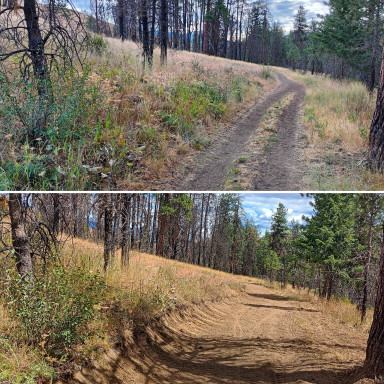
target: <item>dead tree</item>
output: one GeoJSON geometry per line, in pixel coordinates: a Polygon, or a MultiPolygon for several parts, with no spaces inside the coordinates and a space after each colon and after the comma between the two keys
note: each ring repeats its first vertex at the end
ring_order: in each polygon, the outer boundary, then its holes
{"type": "Polygon", "coordinates": [[[121,265],[129,265],[130,236],[130,218],[131,194],[123,194],[122,197],[123,202],[122,203],[122,226],[121,233],[122,231],[121,246],[121,265]]]}
{"type": "Polygon", "coordinates": [[[22,203],[22,194],[15,194],[11,193],[9,196],[9,212],[11,221],[12,241],[15,254],[16,267],[21,277],[24,281],[32,279],[33,276],[31,251],[30,240],[27,231],[27,221],[26,210],[22,203]]]}
{"type": "Polygon", "coordinates": [[[168,5],[167,0],[161,0],[160,5],[160,39],[161,57],[160,55],[161,64],[165,66],[167,58],[168,34],[168,5]]]}
{"type": "Polygon", "coordinates": [[[70,0],[60,1],[56,0],[40,3],[35,0],[26,0],[20,3],[16,0],[12,4],[0,10],[0,62],[8,62],[4,68],[3,82],[7,80],[6,74],[10,73],[12,79],[18,66],[23,82],[33,80],[32,82],[28,82],[37,93],[39,97],[39,104],[32,110],[34,123],[34,127],[28,127],[27,135],[32,142],[39,136],[44,127],[47,112],[45,108],[49,105],[50,93],[50,73],[54,65],[62,70],[73,68],[75,61],[80,60],[80,50],[86,41],[87,35],[83,26],[81,17],[70,0]]]}

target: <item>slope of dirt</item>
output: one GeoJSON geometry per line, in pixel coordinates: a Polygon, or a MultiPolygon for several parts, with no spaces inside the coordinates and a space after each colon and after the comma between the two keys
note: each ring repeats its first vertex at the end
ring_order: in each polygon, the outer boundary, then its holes
{"type": "Polygon", "coordinates": [[[300,127],[301,105],[306,90],[303,86],[289,79],[279,72],[273,73],[278,78],[280,85],[261,99],[241,117],[239,117],[238,123],[220,135],[212,145],[188,160],[188,164],[176,175],[167,188],[171,190],[203,190],[208,191],[223,190],[230,166],[237,159],[244,155],[244,151],[252,134],[257,128],[268,109],[279,100],[290,93],[294,93],[294,99],[281,118],[277,126],[279,141],[273,151],[268,154],[264,160],[261,169],[255,169],[255,173],[260,175],[254,182],[255,186],[254,190],[298,190],[301,182],[299,167],[299,141],[301,133],[300,127]]]}
{"type": "Polygon", "coordinates": [[[308,383],[325,384],[345,384],[353,381],[347,374],[352,368],[363,361],[367,335],[340,323],[320,312],[309,303],[296,301],[279,295],[274,291],[252,282],[246,285],[245,293],[227,301],[189,309],[185,311],[165,316],[161,324],[156,331],[149,331],[137,336],[127,345],[124,354],[112,349],[102,362],[76,375],[74,382],[84,384],[103,383],[217,383],[240,384],[250,383],[267,384],[304,384],[308,383]]]}

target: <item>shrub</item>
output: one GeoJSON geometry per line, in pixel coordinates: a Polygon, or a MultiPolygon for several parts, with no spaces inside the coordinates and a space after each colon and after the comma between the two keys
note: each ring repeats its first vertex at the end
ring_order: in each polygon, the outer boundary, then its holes
{"type": "Polygon", "coordinates": [[[77,345],[84,342],[91,334],[88,328],[88,322],[95,317],[95,307],[101,300],[105,287],[104,281],[99,274],[92,274],[79,268],[66,270],[59,263],[55,263],[44,272],[36,275],[34,281],[30,283],[23,282],[19,275],[15,272],[10,272],[11,276],[10,283],[7,289],[8,306],[11,314],[21,322],[24,335],[32,345],[41,347],[48,355],[58,358],[68,357],[77,345]]]}
{"type": "MultiPolygon", "coordinates": [[[[94,135],[94,128],[102,117],[100,113],[105,107],[99,84],[95,86],[95,82],[90,73],[90,69],[86,68],[82,74],[75,71],[62,74],[58,72],[51,73],[51,78],[49,86],[49,95],[43,102],[37,94],[34,80],[24,81],[17,77],[11,80],[0,74],[0,119],[5,119],[0,136],[3,140],[3,145],[8,144],[11,156],[3,163],[0,172],[0,186],[2,190],[33,189],[57,189],[64,179],[68,182],[77,182],[84,177],[85,170],[82,166],[83,157],[90,151],[95,151],[96,143],[89,139],[89,135],[94,135]],[[42,126],[35,126],[38,118],[45,120],[42,126]],[[27,140],[33,136],[37,139],[33,144],[27,140]]],[[[65,189],[70,189],[72,185],[67,185],[65,189]]]]}
{"type": "Polygon", "coordinates": [[[263,66],[260,75],[263,79],[267,80],[269,79],[273,79],[273,77],[271,71],[269,67],[263,66]]]}
{"type": "Polygon", "coordinates": [[[98,55],[105,53],[108,47],[108,42],[100,35],[96,35],[94,36],[89,38],[89,50],[93,53],[100,54],[98,55]]]}
{"type": "Polygon", "coordinates": [[[227,94],[226,90],[216,83],[212,83],[207,81],[201,81],[194,83],[189,83],[186,81],[178,81],[170,91],[171,97],[171,112],[163,112],[163,119],[167,126],[176,129],[180,135],[186,139],[191,139],[195,136],[194,128],[198,122],[204,121],[209,116],[215,119],[219,119],[225,112],[225,105],[227,101],[227,94]]]}

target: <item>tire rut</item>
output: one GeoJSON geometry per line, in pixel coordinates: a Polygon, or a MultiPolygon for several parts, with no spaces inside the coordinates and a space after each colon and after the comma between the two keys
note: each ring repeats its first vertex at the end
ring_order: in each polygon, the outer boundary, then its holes
{"type": "MultiPolygon", "coordinates": [[[[283,115],[278,128],[280,132],[278,147],[282,147],[281,153],[285,153],[289,147],[289,160],[285,157],[279,157],[279,161],[267,158],[264,162],[266,172],[258,171],[263,176],[255,180],[256,190],[264,190],[262,185],[266,184],[265,178],[273,176],[270,172],[274,170],[280,175],[272,180],[278,179],[275,190],[282,190],[290,184],[288,179],[285,185],[281,180],[281,175],[286,174],[287,162],[293,160],[297,144],[299,121],[299,114],[301,103],[305,93],[305,88],[297,83],[289,79],[279,72],[275,72],[280,84],[272,91],[263,97],[243,115],[239,121],[231,128],[220,135],[213,144],[192,158],[186,168],[174,177],[169,186],[168,190],[209,191],[216,191],[223,190],[230,166],[233,164],[234,160],[241,157],[253,132],[257,129],[263,117],[270,107],[287,94],[294,93],[295,97],[288,110],[283,115]],[[289,143],[293,136],[295,143],[289,143]],[[270,160],[274,166],[267,165],[270,160]]],[[[274,181],[270,181],[268,188],[273,188],[274,181]]],[[[299,164],[295,161],[291,168],[295,168],[299,164]]],[[[294,184],[297,188],[297,179],[294,184]]]]}
{"type": "Polygon", "coordinates": [[[278,140],[273,149],[266,154],[258,170],[258,175],[254,178],[253,185],[253,190],[272,191],[285,191],[302,190],[301,186],[302,172],[302,141],[301,117],[302,105],[305,94],[305,87],[291,81],[291,91],[294,93],[294,97],[290,104],[284,111],[276,126],[278,140]]]}

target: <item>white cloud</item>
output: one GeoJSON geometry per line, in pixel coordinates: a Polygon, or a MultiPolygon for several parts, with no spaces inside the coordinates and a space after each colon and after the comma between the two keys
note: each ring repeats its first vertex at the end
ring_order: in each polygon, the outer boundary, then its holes
{"type": "Polygon", "coordinates": [[[302,223],[302,215],[309,216],[312,214],[312,208],[309,204],[312,199],[297,193],[292,194],[288,193],[242,193],[242,198],[244,210],[248,218],[253,220],[259,227],[263,234],[266,230],[270,228],[271,221],[273,213],[275,212],[280,202],[287,208],[287,219],[290,223],[293,219],[302,223]]]}

